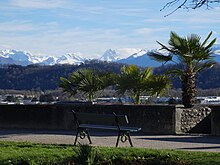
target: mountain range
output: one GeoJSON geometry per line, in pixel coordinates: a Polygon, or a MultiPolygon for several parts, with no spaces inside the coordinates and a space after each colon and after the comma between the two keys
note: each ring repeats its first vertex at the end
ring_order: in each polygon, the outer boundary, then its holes
{"type": "MultiPolygon", "coordinates": [[[[20,65],[24,66],[32,64],[48,65],[63,64],[71,64],[78,65],[84,63],[84,62],[90,60],[94,60],[92,59],[84,58],[81,53],[69,53],[58,57],[48,56],[39,56],[33,55],[27,51],[23,51],[11,49],[12,50],[4,50],[0,51],[0,64],[13,64],[20,65]]],[[[115,62],[127,64],[132,64],[144,67],[156,67],[161,65],[161,63],[155,61],[149,58],[148,54],[150,53],[148,52],[160,52],[164,54],[164,53],[168,53],[160,50],[154,49],[155,50],[136,49],[130,48],[126,48],[128,49],[121,49],[115,50],[109,49],[104,52],[100,57],[95,59],[96,60],[106,61],[111,62],[115,62]]],[[[216,45],[212,48],[215,52],[215,60],[220,63],[220,45],[216,45]]]]}

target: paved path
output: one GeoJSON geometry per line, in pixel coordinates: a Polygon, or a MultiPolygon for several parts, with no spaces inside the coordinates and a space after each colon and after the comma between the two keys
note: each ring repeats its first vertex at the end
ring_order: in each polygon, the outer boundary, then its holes
{"type": "MultiPolygon", "coordinates": [[[[132,136],[132,140],[135,147],[142,148],[166,149],[185,150],[197,151],[220,152],[220,137],[215,136],[201,135],[143,135],[137,134],[132,136]]],[[[45,131],[11,130],[0,130],[0,141],[26,141],[38,143],[57,144],[73,144],[75,132],[65,131],[45,131]]],[[[105,133],[97,132],[92,132],[91,136],[93,145],[98,146],[115,146],[116,139],[117,137],[117,133],[109,132],[103,132],[105,133]]],[[[120,143],[119,146],[124,147],[129,147],[129,144],[127,143],[124,144],[120,143]]],[[[86,139],[84,142],[88,142],[86,139]]]]}

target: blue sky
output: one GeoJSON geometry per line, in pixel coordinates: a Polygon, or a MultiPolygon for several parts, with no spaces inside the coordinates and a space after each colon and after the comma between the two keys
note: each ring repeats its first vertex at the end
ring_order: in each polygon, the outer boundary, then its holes
{"type": "Polygon", "coordinates": [[[189,11],[185,10],[179,10],[173,14],[167,17],[163,17],[172,11],[174,7],[169,8],[162,11],[159,10],[165,5],[168,0],[79,0],[1,0],[0,5],[0,49],[10,49],[25,50],[37,55],[49,55],[58,56],[72,52],[81,52],[83,56],[92,58],[102,55],[104,51],[110,48],[115,49],[131,48],[152,49],[159,48],[157,40],[165,44],[169,39],[170,31],[174,31],[183,36],[193,33],[199,34],[203,38],[211,31],[213,31],[213,36],[218,38],[217,42],[219,43],[220,31],[220,4],[216,4],[212,10],[201,9],[189,11]]]}

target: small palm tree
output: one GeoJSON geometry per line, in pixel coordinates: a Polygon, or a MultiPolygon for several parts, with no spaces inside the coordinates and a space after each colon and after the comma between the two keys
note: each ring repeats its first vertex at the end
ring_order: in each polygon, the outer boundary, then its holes
{"type": "Polygon", "coordinates": [[[151,80],[150,80],[148,84],[149,84],[149,89],[150,95],[155,95],[156,97],[164,93],[166,91],[164,90],[170,88],[171,85],[169,77],[165,75],[155,75],[157,76],[153,76],[151,80]]]}
{"type": "Polygon", "coordinates": [[[161,76],[153,76],[152,69],[150,68],[148,68],[143,71],[136,66],[135,65],[131,65],[127,67],[125,66],[123,66],[121,70],[121,74],[118,79],[117,85],[116,86],[116,90],[118,94],[123,94],[127,91],[132,93],[132,97],[134,98],[134,102],[137,104],[141,103],[139,98],[140,96],[143,92],[148,92],[152,95],[156,94],[160,94],[165,88],[169,86],[168,83],[169,85],[168,77],[166,80],[165,77],[167,76],[164,76],[164,78],[159,77],[161,76]],[[163,86],[160,86],[162,88],[155,88],[155,86],[153,85],[156,81],[159,82],[160,85],[163,84],[167,84],[163,86]],[[165,79],[166,81],[166,82],[164,81],[165,79]]]}
{"type": "Polygon", "coordinates": [[[159,45],[163,48],[160,48],[167,51],[171,53],[169,55],[165,55],[160,53],[150,53],[149,56],[153,59],[161,62],[165,62],[171,61],[182,66],[181,69],[173,69],[168,72],[176,75],[179,76],[182,82],[182,100],[185,107],[189,108],[193,106],[194,106],[195,102],[196,90],[196,74],[206,68],[211,68],[216,63],[211,59],[213,58],[212,54],[213,54],[212,48],[211,48],[216,41],[216,38],[211,41],[212,42],[207,43],[210,38],[212,34],[212,32],[209,33],[205,40],[201,43],[201,37],[195,34],[192,34],[186,37],[181,37],[174,32],[171,32],[170,36],[169,45],[170,46],[166,46],[161,43],[157,41],[159,45]]]}
{"type": "Polygon", "coordinates": [[[106,88],[106,87],[111,85],[113,82],[111,78],[113,77],[110,73],[106,73],[106,74],[96,72],[92,69],[82,69],[74,72],[70,75],[68,79],[62,77],[60,78],[60,82],[58,85],[62,88],[64,93],[69,93],[67,94],[73,95],[77,94],[78,91],[80,91],[86,94],[87,94],[88,98],[89,102],[90,100],[91,102],[94,97],[94,94],[99,90],[106,88]]]}

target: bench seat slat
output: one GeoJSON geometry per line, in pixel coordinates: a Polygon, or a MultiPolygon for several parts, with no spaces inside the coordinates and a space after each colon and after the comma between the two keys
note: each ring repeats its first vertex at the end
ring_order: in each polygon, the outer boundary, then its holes
{"type": "Polygon", "coordinates": [[[121,126],[120,129],[124,131],[137,132],[141,130],[141,128],[135,127],[125,127],[121,126]]]}
{"type": "Polygon", "coordinates": [[[118,127],[116,126],[100,125],[92,124],[80,124],[79,127],[81,128],[96,129],[105,129],[114,130],[118,130],[118,127]]]}
{"type": "MultiPolygon", "coordinates": [[[[80,128],[91,129],[103,129],[114,130],[118,130],[118,127],[116,126],[100,125],[90,124],[80,124],[79,126],[80,128]]],[[[135,127],[123,127],[123,126],[119,128],[123,131],[137,132],[141,130],[141,128],[135,127]]]]}

